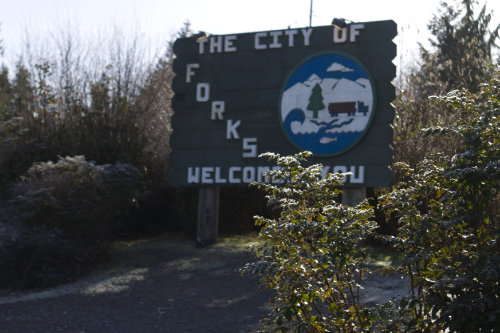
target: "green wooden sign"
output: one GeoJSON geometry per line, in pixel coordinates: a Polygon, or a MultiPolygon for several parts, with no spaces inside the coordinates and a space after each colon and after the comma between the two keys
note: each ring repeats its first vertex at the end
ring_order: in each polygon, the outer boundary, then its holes
{"type": "Polygon", "coordinates": [[[391,123],[395,113],[391,105],[396,93],[391,83],[397,71],[392,61],[396,54],[396,47],[392,40],[398,34],[394,20],[350,24],[343,28],[328,26],[280,30],[217,36],[198,36],[178,39],[174,45],[174,91],[171,146],[172,151],[168,181],[175,186],[235,186],[263,180],[263,174],[272,167],[266,160],[256,157],[261,153],[270,151],[285,155],[304,150],[312,151],[314,157],[310,162],[324,164],[323,172],[351,172],[345,179],[345,184],[351,186],[388,186],[392,181],[392,151],[390,147],[393,135],[391,123]]]}

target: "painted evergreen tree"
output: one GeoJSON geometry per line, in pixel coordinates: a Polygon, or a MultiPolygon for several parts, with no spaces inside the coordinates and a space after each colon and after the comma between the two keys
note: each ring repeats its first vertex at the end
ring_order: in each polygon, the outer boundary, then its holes
{"type": "Polygon", "coordinates": [[[322,90],[319,84],[320,83],[317,83],[312,90],[312,91],[311,95],[309,99],[309,103],[307,107],[307,109],[313,112],[313,118],[318,118],[318,111],[326,107],[324,106],[323,101],[322,90]]]}

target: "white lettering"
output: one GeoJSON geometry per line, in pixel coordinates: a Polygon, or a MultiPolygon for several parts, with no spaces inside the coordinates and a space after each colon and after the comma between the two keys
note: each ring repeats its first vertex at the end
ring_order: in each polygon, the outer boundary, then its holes
{"type": "Polygon", "coordinates": [[[202,37],[198,38],[196,42],[199,44],[199,54],[204,54],[204,45],[207,41],[208,43],[208,38],[204,36],[205,37],[202,37]]]}
{"type": "Polygon", "coordinates": [[[257,157],[257,138],[243,138],[243,158],[250,158],[257,157]]]}
{"type": "Polygon", "coordinates": [[[220,167],[216,167],[215,170],[215,182],[218,183],[227,183],[227,179],[221,177],[221,169],[220,167]]]}
{"type": "Polygon", "coordinates": [[[304,41],[304,46],[309,46],[310,44],[310,39],[313,29],[311,28],[307,29],[301,29],[302,35],[303,33],[304,41]]]}
{"type": "Polygon", "coordinates": [[[237,178],[236,179],[235,173],[237,172],[241,172],[241,167],[230,167],[229,170],[229,183],[241,183],[241,179],[237,178]]]}
{"type": "Polygon", "coordinates": [[[187,183],[199,183],[200,175],[200,168],[198,167],[192,168],[194,167],[188,167],[188,178],[187,183]]]}
{"type": "MultiPolygon", "coordinates": [[[[233,184],[248,183],[256,181],[260,183],[264,182],[268,184],[271,180],[273,183],[284,183],[284,180],[277,179],[274,175],[271,179],[265,174],[271,171],[282,170],[282,167],[276,166],[229,166],[228,168],[220,166],[215,167],[211,166],[203,166],[199,167],[188,167],[187,174],[187,184],[225,184],[229,183],[233,184]]],[[[348,182],[354,184],[360,184],[364,183],[365,170],[365,166],[358,166],[353,165],[349,166],[324,166],[321,170],[321,175],[324,180],[328,175],[330,170],[334,173],[340,173],[344,175],[342,183],[348,182]]]]}
{"type": "Polygon", "coordinates": [[[225,102],[223,101],[212,101],[211,116],[211,120],[223,120],[223,114],[225,110],[225,102]]]}
{"type": "Polygon", "coordinates": [[[212,37],[205,36],[201,37],[196,40],[199,46],[199,54],[204,54],[205,50],[205,44],[209,42],[209,49],[210,53],[234,52],[237,52],[237,47],[233,44],[237,39],[237,35],[228,35],[224,36],[210,36],[212,37]]]}
{"type": "Polygon", "coordinates": [[[336,27],[334,28],[333,29],[333,42],[336,43],[343,43],[347,41],[347,28],[344,28],[340,29],[336,27]]]}
{"type": "Polygon", "coordinates": [[[358,169],[358,174],[356,177],[356,166],[351,166],[350,169],[351,176],[350,177],[350,183],[363,183],[364,181],[364,166],[359,166],[358,169]]]}
{"type": "Polygon", "coordinates": [[[239,127],[241,123],[241,120],[237,120],[234,124],[233,122],[234,121],[230,119],[228,120],[227,120],[226,139],[232,139],[230,138],[238,139],[240,138],[238,133],[237,131],[237,127],[239,127]]]}
{"type": "Polygon", "coordinates": [[[242,175],[243,179],[243,183],[250,183],[254,181],[255,181],[255,168],[253,167],[244,167],[243,170],[242,175]]]}
{"type": "Polygon", "coordinates": [[[354,42],[356,41],[356,37],[360,34],[360,31],[358,30],[364,29],[364,24],[354,24],[350,26],[350,42],[354,42]]]}
{"type": "MultiPolygon", "coordinates": [[[[335,166],[333,169],[333,173],[340,173],[344,174],[348,172],[347,167],[345,166],[335,166]]],[[[345,175],[341,180],[342,184],[343,183],[345,182],[347,177],[345,175]]]]}
{"type": "Polygon", "coordinates": [[[330,168],[329,166],[324,166],[321,170],[321,175],[323,179],[325,179],[330,168]]]}
{"type": "MultiPolygon", "coordinates": [[[[259,182],[263,182],[263,178],[264,174],[270,170],[270,168],[268,167],[258,167],[257,172],[257,181],[259,182]]],[[[269,177],[265,177],[265,182],[269,182],[269,177]]]]}
{"type": "Polygon", "coordinates": [[[261,43],[260,39],[267,36],[267,32],[260,32],[255,34],[255,49],[260,50],[268,48],[266,44],[261,44],[261,43]]]}
{"type": "MultiPolygon", "coordinates": [[[[254,46],[256,50],[263,50],[269,48],[274,49],[283,47],[282,36],[284,35],[288,36],[288,47],[295,47],[295,37],[298,33],[298,30],[292,30],[287,30],[265,32],[261,32],[255,33],[254,38],[254,46]],[[266,37],[272,37],[271,42],[266,41],[266,37]]],[[[310,46],[311,38],[313,30],[312,28],[305,28],[300,30],[303,37],[304,46],[310,46]]]]}
{"type": "Polygon", "coordinates": [[[333,42],[336,43],[345,43],[349,39],[350,42],[355,42],[357,38],[360,34],[360,30],[364,29],[364,24],[353,24],[348,27],[342,28],[342,29],[335,27],[333,30],[333,42]]]}
{"type": "Polygon", "coordinates": [[[210,87],[209,83],[199,83],[197,84],[196,97],[196,101],[199,102],[206,102],[209,100],[210,96],[210,87]]]}
{"type": "Polygon", "coordinates": [[[288,37],[288,47],[294,47],[294,45],[295,35],[299,32],[296,30],[285,30],[285,33],[288,37]]]}
{"type": "Polygon", "coordinates": [[[223,43],[223,37],[221,36],[214,36],[210,37],[210,53],[216,53],[214,52],[221,53],[223,49],[223,47],[222,49],[223,43]]]}
{"type": "Polygon", "coordinates": [[[192,64],[187,64],[186,69],[186,83],[190,83],[191,81],[191,77],[195,75],[195,73],[193,70],[193,69],[197,69],[201,67],[200,66],[198,63],[190,63],[192,64]]]}
{"type": "Polygon", "coordinates": [[[282,46],[282,44],[278,41],[278,37],[281,36],[282,36],[283,32],[281,31],[271,31],[270,34],[273,38],[273,40],[272,44],[269,45],[270,48],[281,48],[282,46]]]}
{"type": "Polygon", "coordinates": [[[214,168],[212,167],[203,167],[202,170],[202,176],[201,182],[204,184],[212,184],[214,181],[211,175],[212,172],[213,174],[214,168]]]}
{"type": "Polygon", "coordinates": [[[230,36],[225,36],[224,49],[225,52],[236,52],[237,50],[236,46],[233,45],[234,41],[238,38],[237,37],[236,35],[228,35],[230,36]]]}

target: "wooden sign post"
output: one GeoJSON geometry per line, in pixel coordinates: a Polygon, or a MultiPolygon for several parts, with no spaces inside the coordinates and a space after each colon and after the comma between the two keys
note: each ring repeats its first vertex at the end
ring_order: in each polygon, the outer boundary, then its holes
{"type": "MultiPolygon", "coordinates": [[[[245,186],[254,181],[263,181],[263,174],[273,166],[257,156],[261,153],[274,152],[289,156],[305,149],[314,153],[310,163],[324,164],[323,175],[332,172],[349,172],[344,184],[359,196],[365,187],[386,186],[392,182],[392,132],[391,123],[395,113],[391,103],[396,94],[391,82],[397,71],[392,61],[396,54],[396,47],[392,40],[397,34],[397,26],[392,20],[349,24],[344,27],[322,26],[217,36],[196,36],[178,39],[174,44],[175,60],[173,66],[175,72],[171,144],[172,150],[169,175],[170,185],[200,187],[200,208],[199,217],[217,224],[213,218],[206,219],[205,199],[214,195],[205,193],[209,189],[224,186],[245,186]]],[[[205,230],[204,224],[199,221],[199,230],[205,230]]],[[[212,236],[199,236],[210,241],[212,236]]]]}
{"type": "Polygon", "coordinates": [[[197,233],[196,240],[198,245],[203,246],[210,245],[216,242],[218,237],[219,211],[219,207],[220,187],[205,187],[199,189],[197,223],[197,233]]]}

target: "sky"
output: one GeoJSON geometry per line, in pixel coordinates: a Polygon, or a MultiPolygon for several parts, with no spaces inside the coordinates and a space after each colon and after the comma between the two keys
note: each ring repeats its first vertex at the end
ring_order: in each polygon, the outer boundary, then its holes
{"type": "MultiPolygon", "coordinates": [[[[309,26],[310,18],[311,0],[253,0],[249,1],[231,0],[0,0],[0,34],[5,50],[3,62],[8,64],[14,62],[19,55],[26,36],[36,40],[68,26],[81,32],[88,33],[107,31],[115,26],[127,34],[138,33],[155,47],[161,48],[166,45],[165,41],[170,40],[186,21],[190,22],[193,31],[204,31],[211,34],[228,34],[283,29],[309,26]]],[[[439,0],[312,0],[312,26],[329,25],[334,17],[343,18],[356,22],[387,20],[394,20],[398,25],[398,35],[394,40],[398,46],[398,58],[406,63],[416,56],[418,41],[428,47],[428,37],[427,24],[434,14],[438,13],[439,0]]],[[[487,7],[494,10],[494,21],[498,24],[500,20],[500,1],[490,0],[487,7]]]]}

